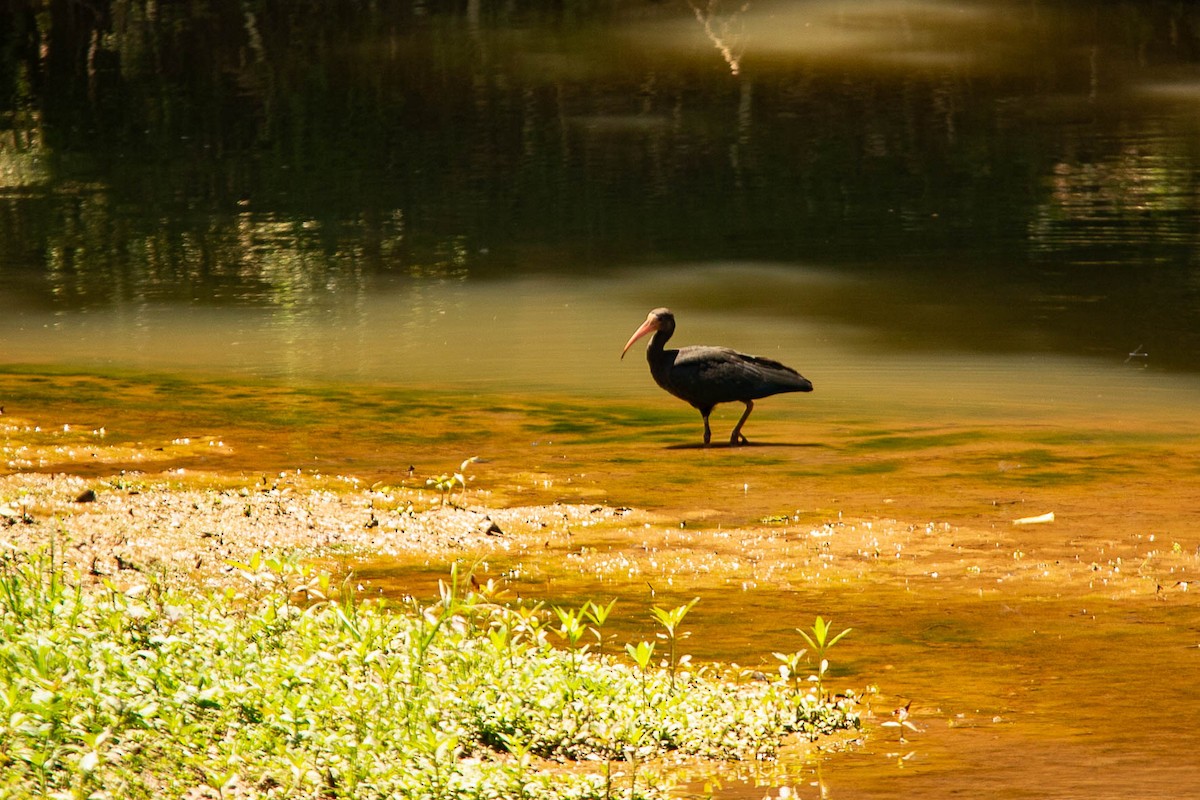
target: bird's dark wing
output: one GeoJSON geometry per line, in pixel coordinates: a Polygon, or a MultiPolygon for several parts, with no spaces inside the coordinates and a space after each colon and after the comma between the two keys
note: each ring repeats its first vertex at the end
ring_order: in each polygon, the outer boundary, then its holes
{"type": "Polygon", "coordinates": [[[677,352],[669,372],[667,390],[696,406],[703,407],[726,402],[752,400],[783,392],[811,391],[812,384],[792,369],[774,360],[745,354],[727,348],[694,346],[682,348],[677,352]]]}

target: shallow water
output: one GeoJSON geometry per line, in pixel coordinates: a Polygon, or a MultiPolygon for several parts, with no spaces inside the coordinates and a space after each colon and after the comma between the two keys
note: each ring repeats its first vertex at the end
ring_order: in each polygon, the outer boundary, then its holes
{"type": "MultiPolygon", "coordinates": [[[[1200,745],[1200,703],[1190,684],[1200,661],[1200,608],[1188,588],[1200,568],[1200,496],[1193,478],[1200,464],[1200,437],[1187,411],[1196,398],[1191,382],[1119,371],[1092,373],[1093,390],[1059,403],[1026,399],[1039,413],[994,412],[984,390],[946,400],[927,382],[898,405],[885,398],[776,398],[752,418],[755,446],[699,448],[696,414],[652,387],[643,362],[633,367],[642,397],[594,397],[435,391],[362,384],[299,384],[133,373],[104,377],[11,370],[0,374],[0,390],[9,409],[84,431],[103,425],[106,443],[163,441],[183,435],[221,440],[222,449],[161,466],[197,476],[210,469],[246,474],[297,468],[412,486],[475,455],[468,500],[495,503],[597,502],[646,508],[656,515],[648,525],[550,528],[543,546],[475,565],[481,577],[495,577],[512,595],[564,604],[619,599],[607,632],[615,644],[654,636],[648,610],[702,598],[687,618],[685,652],[772,670],[772,653],[802,646],[795,631],[820,614],[853,631],[831,654],[834,689],[874,687],[866,742],[841,752],[802,756],[757,774],[726,775],[715,797],[759,798],[785,784],[803,797],[986,794],[997,796],[1125,797],[1131,784],[1148,793],[1186,796],[1200,789],[1200,772],[1186,755],[1200,745]],[[879,727],[909,701],[917,733],[879,727]],[[1016,527],[1012,520],[1053,511],[1055,522],[1016,527]]],[[[368,591],[431,597],[449,564],[369,562],[357,566],[368,591]]],[[[96,474],[139,465],[102,464],[96,474]]],[[[1039,383],[1050,393],[1055,369],[1039,383]]]]}

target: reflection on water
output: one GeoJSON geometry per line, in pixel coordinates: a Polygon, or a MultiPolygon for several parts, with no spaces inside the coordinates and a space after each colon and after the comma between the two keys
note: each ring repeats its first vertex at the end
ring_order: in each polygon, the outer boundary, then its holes
{"type": "Polygon", "coordinates": [[[1125,140],[1116,145],[1118,152],[1087,160],[1068,159],[1055,165],[1050,182],[1051,192],[1030,223],[1031,252],[1042,259],[1066,259],[1075,264],[1118,266],[1148,251],[1174,249],[1182,254],[1192,248],[1195,226],[1192,204],[1195,197],[1194,163],[1176,139],[1162,135],[1138,141],[1125,140]]]}
{"type": "Polygon", "coordinates": [[[294,11],[269,20],[230,0],[195,18],[182,7],[133,4],[119,15],[100,2],[71,26],[6,8],[0,79],[13,103],[0,117],[0,279],[22,290],[21,303],[58,310],[257,305],[297,312],[320,309],[329,295],[372,292],[378,279],[425,275],[435,282],[552,274],[574,279],[653,265],[685,277],[697,264],[769,263],[870,281],[895,295],[895,312],[866,314],[857,292],[825,293],[818,314],[832,323],[875,326],[880,341],[1021,346],[1087,356],[1145,347],[1157,368],[1200,368],[1196,288],[1198,123],[1189,81],[1196,49],[1196,8],[1168,3],[1105,6],[1065,3],[1031,12],[1023,3],[878,2],[629,4],[574,16],[536,4],[460,12],[400,2],[382,4],[331,27],[294,11]]]}
{"type": "Polygon", "coordinates": [[[45,162],[45,150],[40,140],[41,132],[40,127],[36,123],[9,130],[3,130],[0,136],[0,195],[45,184],[49,177],[45,162]]]}
{"type": "MultiPolygon", "coordinates": [[[[830,64],[856,72],[920,68],[963,70],[983,67],[1002,68],[1014,58],[1003,50],[1023,40],[1036,24],[1019,4],[1002,2],[952,4],[919,0],[870,0],[850,3],[830,0],[800,4],[784,2],[738,2],[734,0],[711,0],[689,3],[704,34],[736,76],[745,55],[751,64],[786,60],[830,64]]],[[[693,47],[696,39],[694,26],[677,19],[638,37],[648,46],[693,47]]]]}
{"type": "Polygon", "coordinates": [[[721,55],[729,67],[731,75],[739,75],[741,59],[745,49],[745,37],[743,27],[743,17],[749,12],[750,4],[730,4],[733,8],[723,11],[721,0],[710,0],[703,6],[693,0],[689,0],[689,4],[705,35],[721,55]]]}

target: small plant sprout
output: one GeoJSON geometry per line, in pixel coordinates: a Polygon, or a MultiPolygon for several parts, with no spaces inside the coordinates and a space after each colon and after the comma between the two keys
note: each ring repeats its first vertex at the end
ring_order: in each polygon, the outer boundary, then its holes
{"type": "Polygon", "coordinates": [[[683,619],[695,604],[699,601],[698,597],[685,604],[668,611],[659,607],[653,607],[651,611],[656,620],[664,627],[665,632],[657,634],[659,638],[666,640],[668,644],[668,666],[671,692],[674,692],[676,671],[678,664],[689,660],[690,656],[685,656],[681,659],[677,659],[677,644],[680,639],[686,638],[687,634],[680,634],[678,628],[683,619]]]}
{"type": "MultiPolygon", "coordinates": [[[[555,606],[553,610],[560,621],[560,625],[556,632],[566,641],[569,646],[571,655],[570,662],[573,675],[578,678],[580,651],[579,643],[587,629],[584,623],[585,612],[581,610],[576,611],[555,606]]],[[[568,685],[568,694],[573,695],[572,687],[568,685]]],[[[587,644],[581,649],[586,652],[587,644]]]]}
{"type": "Polygon", "coordinates": [[[560,622],[557,632],[573,649],[578,647],[579,642],[586,630],[584,622],[584,610],[577,611],[555,606],[553,610],[560,622]]]}
{"type": "Polygon", "coordinates": [[[543,605],[540,601],[532,606],[518,606],[511,610],[511,625],[513,642],[528,641],[539,644],[546,641],[545,622],[541,614],[543,605]]]}
{"type": "Polygon", "coordinates": [[[603,638],[602,629],[617,600],[613,599],[605,607],[591,601],[584,606],[583,613],[592,624],[589,629],[597,641],[597,653],[603,653],[603,638]]]}
{"type": "Polygon", "coordinates": [[[789,653],[774,652],[773,656],[781,663],[779,669],[781,675],[791,686],[793,701],[799,700],[800,692],[800,674],[802,661],[807,652],[807,648],[789,653]]]}
{"type": "Polygon", "coordinates": [[[814,652],[818,671],[816,677],[818,700],[823,701],[825,696],[823,687],[824,679],[829,667],[827,656],[828,651],[853,629],[847,628],[830,638],[831,623],[818,616],[815,620],[810,633],[798,628],[797,630],[814,652]]]}
{"type": "Polygon", "coordinates": [[[629,738],[629,742],[624,749],[624,754],[626,759],[630,766],[630,789],[629,796],[632,798],[637,796],[636,789],[639,750],[642,741],[646,735],[645,728],[637,727],[630,732],[629,738]]]}
{"type": "Polygon", "coordinates": [[[426,486],[434,489],[439,492],[440,496],[439,506],[444,506],[449,499],[452,503],[452,495],[456,486],[461,488],[460,499],[465,497],[466,483],[468,479],[465,473],[471,464],[478,461],[478,457],[471,457],[462,462],[458,471],[452,474],[443,474],[426,479],[426,486]]]}
{"type": "Polygon", "coordinates": [[[527,776],[533,761],[530,744],[514,733],[500,732],[498,737],[505,750],[511,755],[513,763],[516,769],[516,783],[518,787],[520,797],[525,797],[525,786],[527,782],[527,776]]]}
{"type": "Polygon", "coordinates": [[[638,645],[626,644],[626,652],[638,667],[640,672],[643,703],[649,707],[647,688],[647,674],[656,644],[642,640],[638,645]]]}

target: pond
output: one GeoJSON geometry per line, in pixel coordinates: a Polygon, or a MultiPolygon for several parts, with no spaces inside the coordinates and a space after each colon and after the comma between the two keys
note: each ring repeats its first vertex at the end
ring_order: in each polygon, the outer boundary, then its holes
{"type": "MultiPolygon", "coordinates": [[[[548,542],[544,555],[486,567],[524,595],[562,602],[617,597],[620,635],[649,636],[647,608],[702,597],[688,618],[694,655],[750,663],[799,647],[794,631],[820,614],[854,630],[832,656],[837,683],[878,686],[875,726],[864,747],[797,763],[762,787],[730,777],[716,795],[758,798],[786,783],[802,797],[1105,796],[1200,794],[1200,705],[1191,686],[1200,662],[1200,610],[1189,588],[1200,565],[1200,224],[1199,12],[1183,4],[852,2],[348,3],[330,17],[225,0],[204,13],[137,1],[33,12],[0,10],[0,405],[50,424],[102,425],[113,439],[151,442],[183,435],[218,435],[230,447],[178,467],[236,472],[294,468],[416,484],[475,455],[473,488],[498,503],[596,502],[649,510],[649,529],[580,532],[548,542]],[[674,308],[680,344],[724,344],[791,363],[815,383],[815,392],[761,401],[744,429],[753,446],[700,448],[700,415],[653,386],[640,350],[619,351],[651,307],[674,308]],[[919,733],[877,727],[908,700],[919,733]]],[[[428,592],[444,565],[362,564],[374,587],[397,593],[428,592]]],[[[722,442],[741,408],[714,412],[714,439],[722,442]]]]}

